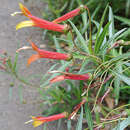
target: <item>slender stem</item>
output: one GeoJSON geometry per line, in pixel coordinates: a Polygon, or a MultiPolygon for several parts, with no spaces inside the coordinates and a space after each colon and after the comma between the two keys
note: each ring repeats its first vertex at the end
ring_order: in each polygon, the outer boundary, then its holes
{"type": "Polygon", "coordinates": [[[105,119],[113,112],[124,107],[129,106],[130,106],[130,104],[125,104],[127,105],[123,105],[110,111],[106,116],[105,119]]]}
{"type": "Polygon", "coordinates": [[[70,30],[70,31],[72,38],[73,43],[75,48],[81,53],[82,52],[78,46],[77,46],[75,42],[73,33],[71,29],[70,30]]]}
{"type": "Polygon", "coordinates": [[[93,55],[92,42],[92,32],[91,19],[90,12],[87,6],[85,6],[86,11],[87,9],[89,20],[89,28],[90,28],[89,32],[90,30],[89,35],[89,43],[88,47],[91,55],[92,53],[93,55]]]}
{"type": "MultiPolygon", "coordinates": [[[[111,123],[121,120],[125,120],[127,118],[117,118],[119,119],[115,119],[113,120],[100,123],[98,125],[94,125],[94,127],[97,127],[93,130],[98,130],[100,128],[105,124],[111,123]]],[[[90,130],[87,128],[85,129],[83,130],[90,130]]]]}
{"type": "Polygon", "coordinates": [[[23,79],[19,77],[16,73],[17,72],[12,73],[14,74],[15,78],[21,82],[26,85],[30,85],[29,86],[38,88],[37,84],[36,86],[27,82],[23,79]]]}
{"type": "Polygon", "coordinates": [[[14,75],[16,79],[23,83],[23,84],[28,85],[32,87],[38,88],[39,86],[38,85],[34,85],[30,83],[29,83],[17,75],[17,73],[11,68],[10,67],[11,72],[10,73],[14,75]]]}

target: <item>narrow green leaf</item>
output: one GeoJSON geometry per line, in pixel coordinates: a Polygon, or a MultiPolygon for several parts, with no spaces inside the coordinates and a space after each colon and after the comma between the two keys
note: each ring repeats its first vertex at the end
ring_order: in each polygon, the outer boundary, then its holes
{"type": "Polygon", "coordinates": [[[129,117],[121,122],[117,123],[119,124],[114,128],[111,130],[123,130],[128,126],[130,125],[130,115],[129,117]]]}
{"type": "Polygon", "coordinates": [[[83,59],[87,58],[85,57],[87,56],[84,56],[76,52],[73,52],[72,54],[74,58],[83,59]]]}
{"type": "Polygon", "coordinates": [[[81,0],[76,0],[79,6],[80,5],[82,4],[81,0]]]}
{"type": "Polygon", "coordinates": [[[46,37],[47,31],[49,30],[44,30],[42,36],[42,40],[44,41],[46,37]]]}
{"type": "Polygon", "coordinates": [[[120,78],[118,77],[116,77],[114,81],[114,87],[115,101],[115,105],[118,105],[119,96],[120,88],[120,78]]]}
{"type": "Polygon", "coordinates": [[[91,16],[91,19],[95,19],[94,18],[99,10],[101,6],[101,4],[99,4],[94,11],[91,16]]]}
{"type": "Polygon", "coordinates": [[[57,52],[62,53],[64,51],[62,51],[58,41],[57,40],[55,35],[54,34],[53,38],[56,48],[57,52]]]}
{"type": "Polygon", "coordinates": [[[60,12],[63,12],[66,8],[68,5],[68,1],[66,2],[65,3],[60,10],[60,12]]]}
{"type": "MultiPolygon", "coordinates": [[[[56,38],[57,40],[61,40],[67,43],[67,44],[71,43],[70,44],[73,44],[73,42],[69,40],[61,38],[56,38]]],[[[73,45],[69,45],[71,46],[73,45]]]]}
{"type": "Polygon", "coordinates": [[[105,26],[103,30],[98,39],[97,45],[96,43],[95,46],[95,53],[98,53],[103,42],[106,35],[108,31],[109,26],[111,22],[108,22],[105,26]]]}
{"type": "Polygon", "coordinates": [[[86,27],[87,25],[87,15],[86,10],[83,14],[82,12],[82,16],[83,26],[86,27]]]}
{"type": "Polygon", "coordinates": [[[18,55],[19,55],[16,51],[16,53],[13,66],[13,71],[17,70],[16,69],[17,62],[18,60],[18,55]]]}
{"type": "Polygon", "coordinates": [[[108,5],[107,5],[102,16],[100,23],[100,25],[98,29],[97,35],[96,35],[95,48],[95,50],[98,43],[98,40],[101,29],[102,26],[104,21],[105,17],[108,7],[108,5]]]}
{"type": "Polygon", "coordinates": [[[75,0],[71,0],[69,6],[70,4],[69,9],[70,12],[73,8],[73,7],[75,0]]]}
{"type": "Polygon", "coordinates": [[[129,26],[130,26],[130,19],[128,19],[124,17],[118,16],[114,16],[116,19],[120,21],[129,26]]]}
{"type": "Polygon", "coordinates": [[[115,62],[115,61],[126,58],[130,58],[130,52],[123,54],[113,58],[110,60],[109,59],[109,63],[115,62]]]}
{"type": "Polygon", "coordinates": [[[118,32],[113,35],[113,37],[111,37],[108,41],[108,43],[112,45],[114,42],[114,41],[118,40],[122,33],[123,33],[128,29],[126,28],[119,30],[118,32]],[[112,41],[113,41],[113,42],[112,43],[112,41]]]}
{"type": "Polygon", "coordinates": [[[89,52],[86,41],[85,40],[82,35],[74,24],[69,20],[68,20],[71,25],[76,33],[77,35],[78,40],[80,41],[80,45],[77,45],[81,47],[79,48],[82,48],[85,52],[89,53],[89,52]]]}
{"type": "Polygon", "coordinates": [[[99,112],[97,112],[95,113],[96,119],[96,123],[99,124],[100,122],[100,116],[99,112]]]}
{"type": "Polygon", "coordinates": [[[83,62],[81,67],[78,73],[80,74],[81,73],[85,71],[86,69],[86,65],[91,61],[87,59],[85,59],[84,62],[83,62]]]}
{"type": "Polygon", "coordinates": [[[80,116],[78,120],[77,127],[76,125],[76,130],[82,130],[82,126],[83,114],[83,107],[81,107],[81,111],[80,116]]]}
{"type": "Polygon", "coordinates": [[[129,14],[130,6],[130,0],[127,0],[126,5],[126,16],[130,15],[129,14]]]}
{"type": "Polygon", "coordinates": [[[67,123],[67,130],[71,130],[71,120],[68,120],[67,123]]]}
{"type": "MultiPolygon", "coordinates": [[[[57,52],[62,53],[64,53],[61,48],[58,41],[57,40],[55,35],[54,34],[53,38],[56,48],[57,52]]],[[[61,63],[64,64],[64,61],[61,60],[61,63]]]]}
{"type": "Polygon", "coordinates": [[[130,78],[122,74],[121,74],[114,72],[116,75],[117,76],[123,81],[127,84],[130,85],[130,78]]]}
{"type": "Polygon", "coordinates": [[[111,23],[109,27],[109,38],[113,37],[114,33],[114,19],[112,9],[109,5],[109,22],[111,22],[111,23]]]}
{"type": "Polygon", "coordinates": [[[125,30],[121,35],[117,36],[119,37],[114,40],[117,40],[123,38],[123,39],[128,37],[129,35],[130,37],[130,28],[128,28],[127,30],[126,28],[126,32],[125,30]]]}
{"type": "MultiPolygon", "coordinates": [[[[91,21],[96,25],[97,29],[98,29],[100,25],[97,21],[93,20],[91,21]]],[[[103,47],[106,42],[106,37],[105,37],[103,42],[102,45],[103,47]]],[[[100,35],[102,33],[103,29],[101,26],[101,28],[100,35]]]]}
{"type": "Polygon", "coordinates": [[[9,57],[7,61],[8,67],[12,70],[13,65],[12,64],[11,57],[9,57]]]}
{"type": "Polygon", "coordinates": [[[43,130],[47,130],[47,123],[45,123],[43,127],[43,130]]]}
{"type": "Polygon", "coordinates": [[[86,119],[88,124],[89,130],[93,130],[93,122],[90,110],[87,103],[85,105],[85,109],[86,119]]]}

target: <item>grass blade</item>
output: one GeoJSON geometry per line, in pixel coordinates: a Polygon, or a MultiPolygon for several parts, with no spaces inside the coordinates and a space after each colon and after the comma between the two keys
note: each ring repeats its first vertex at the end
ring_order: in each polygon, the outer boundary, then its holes
{"type": "Polygon", "coordinates": [[[13,71],[17,70],[16,69],[18,59],[18,55],[19,55],[16,51],[16,53],[13,66],[13,71]]]}
{"type": "Polygon", "coordinates": [[[130,115],[128,118],[119,123],[118,124],[115,128],[111,129],[114,130],[123,130],[128,126],[130,125],[130,115]]]}
{"type": "Polygon", "coordinates": [[[109,38],[112,38],[114,34],[114,19],[112,9],[109,5],[109,22],[111,22],[110,26],[109,27],[109,38]]]}
{"type": "Polygon", "coordinates": [[[124,17],[118,16],[114,16],[116,19],[120,21],[129,26],[130,26],[130,19],[128,19],[124,17]]]}
{"type": "Polygon", "coordinates": [[[76,130],[82,130],[82,126],[83,114],[83,107],[81,107],[81,111],[80,116],[78,120],[77,127],[76,125],[76,130]]]}
{"type": "Polygon", "coordinates": [[[89,51],[85,40],[82,35],[74,24],[69,20],[68,20],[71,25],[76,33],[77,35],[78,40],[80,41],[80,45],[77,46],[81,46],[81,47],[85,52],[89,53],[89,51]]]}
{"type": "Polygon", "coordinates": [[[121,74],[114,72],[119,78],[127,84],[130,85],[130,78],[122,74],[121,74]]]}
{"type": "MultiPolygon", "coordinates": [[[[64,53],[61,48],[58,41],[57,42],[56,36],[53,36],[53,38],[56,48],[57,52],[62,53],[64,53]]],[[[61,63],[64,64],[64,61],[61,60],[61,63]]]]}
{"type": "Polygon", "coordinates": [[[130,15],[129,14],[130,6],[130,0],[127,0],[126,5],[126,16],[130,15]]]}
{"type": "Polygon", "coordinates": [[[103,15],[101,19],[100,25],[98,29],[97,35],[96,35],[95,48],[95,50],[98,43],[98,40],[101,29],[104,21],[105,17],[107,11],[108,5],[107,5],[104,11],[103,15]]]}
{"type": "Polygon", "coordinates": [[[67,123],[67,130],[71,130],[71,120],[68,120],[67,123]]]}
{"type": "Polygon", "coordinates": [[[88,123],[89,130],[93,130],[93,122],[90,110],[87,103],[86,102],[85,107],[86,119],[88,123]]]}
{"type": "Polygon", "coordinates": [[[100,36],[99,36],[97,44],[95,44],[95,53],[98,53],[103,42],[108,30],[109,26],[111,22],[108,22],[105,26],[100,36]]]}

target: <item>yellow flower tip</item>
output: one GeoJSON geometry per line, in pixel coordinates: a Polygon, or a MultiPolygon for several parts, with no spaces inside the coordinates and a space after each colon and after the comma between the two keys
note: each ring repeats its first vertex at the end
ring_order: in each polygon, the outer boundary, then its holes
{"type": "Polygon", "coordinates": [[[28,14],[31,14],[29,10],[21,3],[19,3],[19,6],[21,10],[25,16],[28,16],[28,14]]]}
{"type": "Polygon", "coordinates": [[[36,26],[34,25],[36,24],[32,21],[24,21],[20,22],[20,23],[16,25],[16,30],[20,29],[24,27],[36,26]]]}
{"type": "Polygon", "coordinates": [[[37,118],[32,116],[32,120],[30,120],[24,123],[27,124],[32,122],[33,127],[37,127],[45,122],[46,121],[41,121],[37,119],[35,119],[37,118]]]}
{"type": "Polygon", "coordinates": [[[46,121],[41,121],[36,118],[36,117],[33,116],[31,117],[33,121],[32,123],[33,127],[37,127],[44,123],[46,121]]]}
{"type": "Polygon", "coordinates": [[[19,3],[20,10],[22,7],[23,9],[23,4],[21,3],[19,3]]]}
{"type": "Polygon", "coordinates": [[[35,119],[32,124],[34,126],[32,127],[37,127],[44,123],[44,121],[40,121],[35,119]]]}
{"type": "Polygon", "coordinates": [[[24,5],[21,3],[19,3],[19,6],[22,12],[24,12],[24,5]]]}

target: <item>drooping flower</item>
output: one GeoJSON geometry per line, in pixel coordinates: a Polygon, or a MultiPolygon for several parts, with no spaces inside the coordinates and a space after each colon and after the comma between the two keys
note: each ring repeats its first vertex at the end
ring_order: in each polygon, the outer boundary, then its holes
{"type": "Polygon", "coordinates": [[[21,29],[19,28],[27,27],[31,26],[38,27],[45,29],[59,32],[63,32],[63,33],[68,31],[69,29],[70,28],[66,25],[63,25],[57,24],[53,22],[50,22],[46,20],[42,19],[32,15],[31,13],[25,6],[20,3],[19,5],[23,15],[24,15],[30,19],[31,20],[25,21],[23,21],[16,25],[16,30],[21,29]]]}
{"type": "Polygon", "coordinates": [[[64,15],[52,21],[55,23],[60,23],[66,20],[74,17],[80,14],[86,10],[82,4],[79,8],[73,10],[68,13],[67,13],[64,15]]]}
{"type": "Polygon", "coordinates": [[[53,83],[65,80],[65,79],[76,80],[86,80],[91,79],[91,74],[90,73],[84,74],[75,74],[64,72],[64,74],[63,75],[59,75],[55,77],[50,80],[50,83],[53,83]]]}
{"type": "Polygon", "coordinates": [[[36,117],[32,117],[32,120],[30,120],[24,123],[27,124],[31,122],[33,123],[31,124],[35,127],[37,127],[42,124],[46,122],[54,121],[62,118],[66,118],[68,115],[68,113],[67,112],[63,112],[63,113],[58,114],[46,117],[40,117],[42,116],[36,117]]]}
{"type": "Polygon", "coordinates": [[[33,49],[34,50],[38,53],[37,54],[33,54],[28,60],[28,65],[29,65],[34,61],[40,58],[45,58],[59,60],[71,60],[72,56],[71,58],[71,55],[62,53],[47,51],[46,51],[37,47],[34,43],[30,41],[31,44],[33,49]]]}

